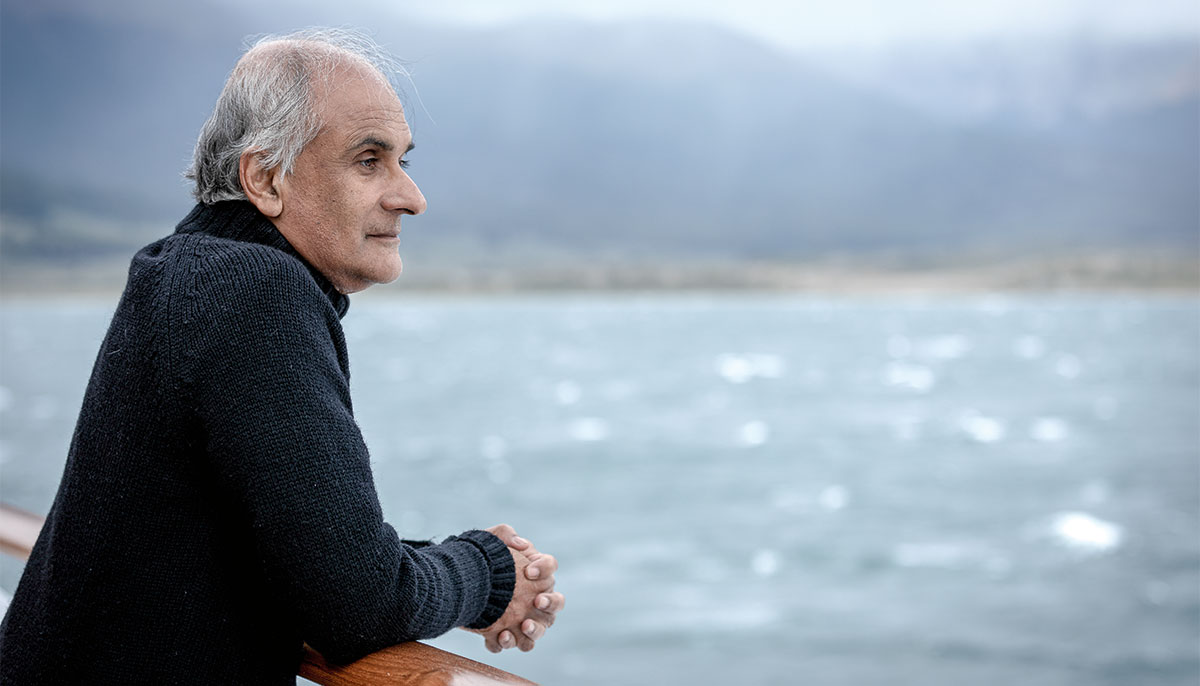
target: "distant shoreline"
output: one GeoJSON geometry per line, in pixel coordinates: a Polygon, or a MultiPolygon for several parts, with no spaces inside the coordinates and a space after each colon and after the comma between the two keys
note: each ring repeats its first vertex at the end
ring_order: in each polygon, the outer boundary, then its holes
{"type": "MultiPolygon", "coordinates": [[[[709,292],[748,292],[838,294],[951,294],[997,292],[1028,293],[1109,292],[1158,293],[1200,296],[1200,257],[1183,258],[1176,255],[1123,255],[1107,254],[999,259],[947,258],[928,264],[883,264],[857,260],[800,262],[699,261],[582,263],[563,261],[550,264],[421,264],[413,259],[397,283],[370,291],[373,296],[397,296],[425,294],[497,295],[534,293],[709,292]]],[[[0,264],[0,299],[118,294],[123,287],[127,265],[111,261],[77,264],[0,264]]]]}

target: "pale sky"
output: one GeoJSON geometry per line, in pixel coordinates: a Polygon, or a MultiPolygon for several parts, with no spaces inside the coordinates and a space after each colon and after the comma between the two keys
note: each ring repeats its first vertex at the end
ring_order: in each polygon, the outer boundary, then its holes
{"type": "Polygon", "coordinates": [[[635,17],[671,17],[704,20],[735,27],[784,47],[827,46],[870,46],[899,41],[972,38],[982,36],[1055,33],[1081,31],[1128,37],[1175,33],[1200,37],[1200,2],[1194,0],[690,0],[445,0],[435,3],[390,3],[405,12],[457,23],[496,24],[522,18],[564,16],[609,20],[635,17]]]}
{"type": "MultiPolygon", "coordinates": [[[[339,0],[335,4],[324,0],[206,0],[240,10],[261,10],[286,18],[301,8],[324,24],[337,25],[356,22],[368,30],[372,24],[419,17],[445,23],[493,26],[515,21],[559,17],[605,21],[642,18],[688,19],[723,25],[759,37],[784,48],[839,47],[870,47],[912,41],[952,41],[985,37],[1031,36],[1081,32],[1106,37],[1144,38],[1172,35],[1200,39],[1200,0],[490,0],[339,0]]],[[[7,8],[30,12],[51,12],[60,9],[143,22],[171,18],[170,4],[151,0],[116,0],[110,3],[94,3],[89,0],[40,0],[7,4],[7,8]]]]}

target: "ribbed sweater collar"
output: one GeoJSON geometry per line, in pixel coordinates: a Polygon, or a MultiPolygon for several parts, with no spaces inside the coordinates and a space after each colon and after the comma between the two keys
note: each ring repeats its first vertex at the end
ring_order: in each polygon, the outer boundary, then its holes
{"type": "Polygon", "coordinates": [[[216,237],[268,246],[289,254],[304,264],[322,291],[328,298],[340,318],[344,316],[349,306],[349,298],[335,289],[326,277],[304,259],[270,221],[249,202],[242,200],[221,201],[211,205],[197,204],[191,211],[176,227],[176,233],[202,233],[216,237]]]}

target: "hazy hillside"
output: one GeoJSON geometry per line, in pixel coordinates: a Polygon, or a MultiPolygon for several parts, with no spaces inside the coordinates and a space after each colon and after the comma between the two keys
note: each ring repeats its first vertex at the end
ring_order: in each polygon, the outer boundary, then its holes
{"type": "MultiPolygon", "coordinates": [[[[1117,45],[1063,38],[1062,50],[1047,43],[1028,65],[1009,47],[974,46],[974,64],[944,46],[910,49],[895,63],[866,55],[788,55],[714,26],[646,23],[598,25],[542,23],[475,32],[433,26],[378,27],[379,38],[412,62],[419,99],[409,98],[417,144],[412,171],[430,201],[429,214],[405,225],[408,254],[540,254],[685,258],[722,256],[789,259],[830,254],[941,254],[963,251],[1018,255],[1049,249],[1080,250],[1144,247],[1195,250],[1200,246],[1200,89],[1196,44],[1117,45]],[[971,77],[970,64],[995,106],[982,109],[955,95],[971,77]],[[1146,74],[1167,74],[1172,88],[1134,88],[1146,74]]],[[[0,214],[0,260],[13,261],[111,253],[121,254],[168,229],[191,203],[181,177],[195,137],[246,34],[279,26],[213,6],[181,5],[176,14],[133,23],[64,3],[55,11],[25,11],[6,3],[0,27],[0,214]]]]}
{"type": "Polygon", "coordinates": [[[1200,80],[1200,43],[1177,38],[1150,42],[1107,43],[1087,34],[1048,36],[1011,37],[940,45],[902,44],[868,50],[810,50],[804,57],[852,84],[885,94],[943,121],[1031,130],[1043,130],[1077,126],[1171,104],[1195,96],[1200,80]]]}

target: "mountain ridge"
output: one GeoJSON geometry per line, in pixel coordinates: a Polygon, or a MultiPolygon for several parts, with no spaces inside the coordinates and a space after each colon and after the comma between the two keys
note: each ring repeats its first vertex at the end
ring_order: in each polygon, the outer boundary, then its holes
{"type": "MultiPolygon", "coordinates": [[[[1037,127],[953,116],[952,106],[900,97],[868,80],[847,78],[815,58],[793,55],[716,26],[635,21],[593,25],[556,21],[479,30],[417,25],[379,30],[381,43],[407,46],[417,87],[407,106],[417,140],[412,173],[430,200],[430,213],[409,223],[407,252],[507,252],[505,246],[544,246],[549,253],[671,259],[795,259],[834,254],[929,254],[980,250],[1015,255],[1049,250],[1130,248],[1196,250],[1200,245],[1200,125],[1200,84],[1170,101],[1148,101],[1088,119],[1037,127]],[[943,105],[950,115],[940,118],[930,107],[943,105]]],[[[186,10],[212,30],[165,31],[101,20],[66,3],[55,13],[15,14],[4,5],[0,67],[1,98],[0,261],[51,259],[56,254],[125,252],[144,242],[146,230],[112,231],[113,224],[171,227],[192,203],[181,177],[195,137],[246,35],[270,24],[265,17],[213,5],[186,10]]],[[[1160,49],[1097,44],[1061,51],[1078,59],[1119,64],[1126,49],[1144,72],[1147,58],[1186,72],[1194,45],[1179,42],[1160,49]]]]}

